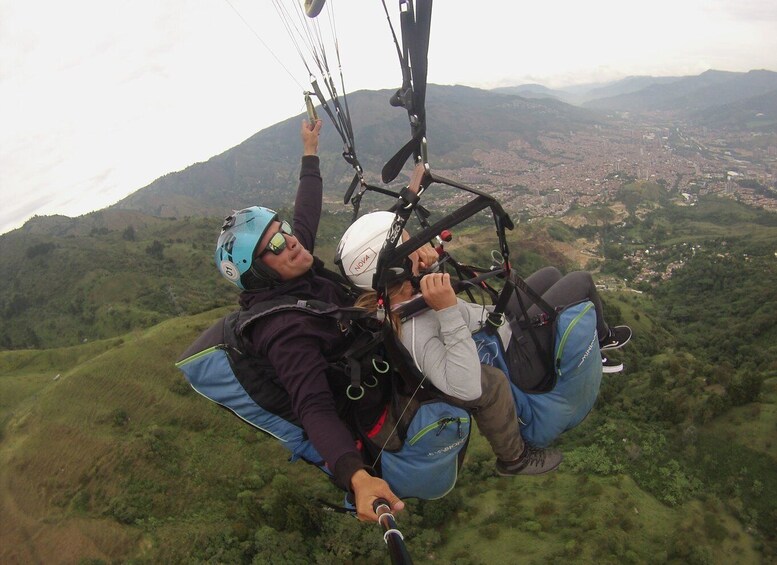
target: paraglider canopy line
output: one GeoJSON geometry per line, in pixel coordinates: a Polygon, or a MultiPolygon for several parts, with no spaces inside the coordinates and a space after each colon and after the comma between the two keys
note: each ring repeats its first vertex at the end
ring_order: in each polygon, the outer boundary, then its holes
{"type": "Polygon", "coordinates": [[[224,0],[243,22],[259,41],[291,78],[294,83],[302,90],[305,89],[278,57],[270,48],[256,31],[229,0],[224,0]]]}

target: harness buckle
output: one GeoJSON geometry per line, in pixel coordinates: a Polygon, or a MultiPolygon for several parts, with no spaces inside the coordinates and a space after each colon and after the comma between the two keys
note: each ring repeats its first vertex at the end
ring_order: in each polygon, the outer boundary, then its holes
{"type": "Polygon", "coordinates": [[[548,324],[550,321],[550,317],[548,313],[542,312],[534,317],[532,321],[532,325],[539,327],[548,324]]]}
{"type": "Polygon", "coordinates": [[[408,209],[416,205],[420,198],[419,194],[413,191],[409,187],[405,187],[401,189],[399,195],[399,199],[404,203],[403,208],[408,209]]]}

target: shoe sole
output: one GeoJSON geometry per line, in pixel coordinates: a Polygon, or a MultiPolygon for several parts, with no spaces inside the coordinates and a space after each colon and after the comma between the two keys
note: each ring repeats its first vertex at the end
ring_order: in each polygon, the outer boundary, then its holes
{"type": "Polygon", "coordinates": [[[556,470],[560,466],[563,461],[563,454],[562,457],[555,466],[547,469],[540,472],[529,473],[521,472],[516,473],[502,472],[497,468],[495,470],[498,475],[504,477],[527,476],[535,476],[545,474],[552,471],[556,470]]]}
{"type": "Polygon", "coordinates": [[[624,366],[622,363],[616,366],[603,366],[602,371],[604,373],[609,373],[607,374],[622,372],[624,368],[624,366]]]}
{"type": "Polygon", "coordinates": [[[544,470],[540,472],[526,473],[504,473],[497,470],[497,475],[504,477],[529,476],[536,476],[548,473],[557,470],[561,463],[560,461],[558,464],[551,468],[544,470]]]}

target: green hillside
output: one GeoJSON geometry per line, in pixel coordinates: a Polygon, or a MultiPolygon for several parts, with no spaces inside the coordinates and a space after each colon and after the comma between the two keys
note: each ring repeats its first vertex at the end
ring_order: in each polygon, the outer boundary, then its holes
{"type": "Polygon", "coordinates": [[[643,221],[628,220],[620,229],[610,231],[606,247],[607,263],[602,269],[628,279],[638,288],[654,293],[657,309],[652,313],[674,330],[677,346],[699,352],[706,359],[745,379],[753,378],[747,375],[777,368],[777,287],[772,283],[777,277],[777,264],[774,259],[777,251],[777,215],[716,198],[702,198],[695,207],[662,206],[647,214],[643,221]]]}
{"type": "MultiPolygon", "coordinates": [[[[220,276],[213,263],[213,253],[222,218],[158,218],[131,211],[105,210],[76,219],[47,218],[0,237],[0,310],[4,322],[0,328],[0,349],[51,348],[119,336],[131,330],[145,328],[172,317],[194,314],[220,306],[236,304],[237,290],[220,276]]],[[[510,241],[521,241],[512,262],[526,272],[548,263],[566,267],[568,259],[548,246],[549,236],[546,230],[520,225],[510,236],[510,241]]],[[[463,261],[482,261],[481,253],[486,243],[496,248],[489,218],[482,214],[461,225],[451,247],[463,261]]],[[[351,220],[351,212],[323,213],[317,238],[316,255],[331,265],[339,239],[351,220]]],[[[280,208],[281,215],[291,213],[280,208]]]]}
{"type": "MultiPolygon", "coordinates": [[[[105,210],[76,219],[49,220],[0,236],[0,311],[3,321],[0,331],[0,349],[46,348],[70,345],[121,335],[133,329],[146,328],[171,317],[192,314],[236,302],[235,288],[217,274],[212,255],[221,225],[221,218],[199,218],[163,219],[128,211],[105,210]]],[[[325,216],[320,232],[317,253],[329,261],[334,255],[334,248],[350,217],[343,215],[325,216]]]]}
{"type": "MultiPolygon", "coordinates": [[[[214,220],[165,220],[107,210],[77,222],[55,219],[45,226],[0,237],[5,345],[0,361],[0,563],[386,563],[387,556],[378,527],[323,510],[317,499],[339,504],[343,496],[316,470],[301,463],[289,464],[283,448],[193,392],[172,364],[196,335],[234,305],[235,289],[220,280],[211,263],[214,220]],[[24,331],[36,332],[39,348],[19,349],[24,331]]],[[[759,563],[777,560],[777,344],[774,288],[777,223],[774,215],[717,199],[700,199],[697,206],[675,206],[665,201],[656,185],[635,183],[624,188],[620,209],[575,210],[575,227],[552,218],[519,225],[510,235],[513,265],[524,275],[549,262],[570,270],[582,267],[574,246],[600,247],[605,258],[598,273],[609,323],[626,322],[636,330],[631,344],[614,354],[626,364],[626,372],[605,376],[597,405],[585,422],[558,440],[566,459],[558,471],[543,477],[502,478],[495,476],[490,448],[475,432],[457,488],[441,501],[412,502],[398,520],[416,563],[759,563]]],[[[465,261],[482,261],[489,248],[483,217],[460,225],[450,246],[465,261]]],[[[344,215],[324,216],[317,253],[328,259],[347,219],[344,215]]]]}
{"type": "MultiPolygon", "coordinates": [[[[386,562],[379,529],[319,509],[317,497],[339,504],[340,495],[319,472],[303,464],[288,464],[280,446],[192,392],[172,363],[189,342],[226,309],[166,321],[146,331],[60,350],[0,352],[0,397],[15,399],[2,406],[3,436],[0,445],[0,509],[5,519],[0,534],[1,562],[157,562],[291,563],[386,562]],[[47,367],[61,367],[58,379],[47,367]]],[[[411,504],[399,519],[417,562],[508,563],[516,556],[529,561],[751,563],[773,552],[777,477],[773,432],[777,423],[777,378],[766,381],[759,401],[713,415],[703,410],[704,399],[719,393],[699,376],[708,365],[686,354],[640,355],[638,346],[626,373],[608,377],[593,415],[560,442],[567,459],[559,471],[546,477],[505,479],[494,476],[492,454],[482,438],[475,436],[457,490],[441,501],[411,504]]],[[[642,330],[661,330],[628,314],[628,320],[642,330]]],[[[630,301],[626,295],[616,303],[624,314],[630,301]]],[[[638,344],[650,338],[649,331],[638,336],[638,344]]]]}

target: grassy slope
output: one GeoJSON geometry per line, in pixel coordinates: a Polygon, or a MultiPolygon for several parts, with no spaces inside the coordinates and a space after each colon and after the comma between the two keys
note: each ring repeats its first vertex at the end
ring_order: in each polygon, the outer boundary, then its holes
{"type": "MultiPolygon", "coordinates": [[[[0,533],[0,562],[74,562],[83,558],[124,559],[136,556],[158,556],[165,547],[181,555],[194,537],[217,522],[225,522],[245,477],[252,475],[256,461],[269,460],[268,470],[285,459],[281,448],[239,424],[233,417],[192,393],[172,363],[187,343],[219,314],[212,311],[198,316],[168,321],[138,335],[102,343],[106,350],[87,360],[79,359],[83,348],[99,349],[99,343],[60,350],[56,355],[68,368],[57,381],[36,379],[22,392],[17,383],[37,374],[35,352],[5,352],[0,355],[4,367],[11,367],[0,380],[0,396],[6,398],[6,390],[15,388],[18,401],[6,419],[4,438],[0,448],[0,487],[3,523],[0,533]],[[153,521],[153,526],[137,527],[144,522],[153,521]]],[[[291,474],[314,472],[303,465],[294,465],[291,474]]]]}
{"type": "Polygon", "coordinates": [[[197,313],[226,303],[230,294],[228,285],[220,283],[213,273],[211,250],[218,230],[217,220],[189,220],[165,221],[157,219],[146,225],[135,224],[134,239],[127,240],[120,226],[64,235],[12,232],[0,238],[0,272],[3,282],[0,286],[0,306],[4,319],[0,334],[0,347],[12,348],[64,346],[123,334],[134,329],[148,327],[173,315],[197,313]],[[156,241],[162,252],[155,256],[149,252],[156,241]]]}
{"type": "MultiPolygon", "coordinates": [[[[0,526],[0,562],[73,561],[88,559],[184,562],[196,548],[201,559],[214,534],[234,535],[247,527],[246,512],[256,512],[272,495],[271,478],[280,473],[336,502],[340,497],[320,475],[302,464],[286,465],[284,450],[190,391],[171,362],[221,311],[211,311],[195,316],[172,319],[145,331],[63,349],[0,352],[0,512],[5,518],[0,526]]],[[[519,559],[528,562],[704,562],[757,563],[756,542],[743,524],[756,519],[751,511],[773,512],[774,485],[756,483],[774,477],[774,431],[777,427],[777,383],[767,380],[761,401],[736,408],[705,423],[683,461],[688,473],[696,472],[710,485],[731,486],[727,496],[705,494],[675,506],[666,506],[642,489],[628,472],[591,473],[578,463],[591,455],[587,446],[599,447],[609,417],[627,434],[634,432],[628,416],[654,394],[645,370],[693,359],[666,349],[638,368],[632,365],[631,351],[642,351],[648,343],[671,347],[671,336],[647,313],[653,310],[647,295],[608,293],[604,296],[638,334],[626,355],[627,373],[607,379],[598,405],[588,421],[561,440],[567,461],[560,471],[546,478],[499,479],[491,475],[491,455],[483,439],[476,435],[457,491],[465,500],[439,529],[440,543],[429,543],[431,533],[413,517],[425,512],[423,505],[412,504],[401,521],[417,562],[512,563],[519,559]]],[[[514,256],[526,252],[526,272],[535,258],[534,229],[522,230],[510,237],[515,243],[514,256]]],[[[684,238],[702,228],[709,235],[716,224],[706,219],[682,228],[684,238]]],[[[457,242],[479,256],[483,250],[462,228],[457,242]]],[[[317,252],[329,257],[336,236],[328,233],[317,252]]],[[[770,239],[771,227],[749,233],[770,239]]],[[[661,389],[671,395],[676,384],[669,379],[661,389]]],[[[630,442],[618,449],[626,457],[630,442]]]]}
{"type": "MultiPolygon", "coordinates": [[[[512,479],[493,478],[485,495],[470,499],[471,509],[457,516],[446,545],[440,552],[440,561],[446,562],[465,557],[476,563],[624,563],[665,562],[678,530],[694,529],[701,534],[696,542],[707,543],[702,525],[709,514],[715,513],[716,525],[726,531],[716,550],[723,563],[756,563],[759,559],[752,540],[738,521],[719,507],[707,509],[696,500],[674,508],[667,507],[639,488],[628,475],[598,477],[568,470],[563,467],[548,477],[524,477],[512,479]]],[[[488,449],[481,440],[475,450],[484,459],[489,458],[488,449]]]]}
{"type": "MultiPolygon", "coordinates": [[[[252,492],[262,500],[271,477],[279,471],[316,488],[333,502],[340,497],[317,472],[301,464],[287,465],[283,450],[189,390],[172,363],[188,342],[224,310],[167,321],[147,331],[107,341],[54,351],[1,353],[0,397],[13,388],[18,401],[8,411],[0,454],[0,510],[5,518],[0,533],[0,561],[76,562],[80,559],[178,561],[215,531],[230,531],[240,519],[242,497],[252,492]],[[44,368],[55,359],[63,368],[60,379],[52,381],[44,368]],[[25,390],[18,385],[28,377],[34,377],[25,390]]],[[[594,476],[567,466],[549,477],[502,479],[491,476],[491,457],[486,443],[476,434],[458,489],[467,501],[441,531],[443,542],[425,554],[415,554],[418,563],[468,557],[472,563],[511,563],[517,556],[538,563],[553,559],[580,562],[657,561],[680,542],[676,532],[688,532],[731,563],[757,563],[752,540],[724,506],[710,499],[706,504],[695,500],[671,509],[641,490],[628,475],[594,476]]],[[[769,393],[760,407],[762,436],[754,437],[750,418],[726,418],[709,426],[710,433],[724,433],[733,441],[773,451],[768,434],[774,429],[775,394],[769,393]]],[[[584,424],[564,448],[570,462],[598,424],[595,419],[584,424]]],[[[426,532],[413,530],[410,520],[409,543],[426,532]]]]}
{"type": "MultiPolygon", "coordinates": [[[[132,330],[146,328],[172,316],[193,314],[235,302],[235,288],[219,276],[214,266],[212,254],[222,218],[189,218],[165,220],[135,215],[127,218],[117,212],[105,212],[105,223],[92,226],[74,223],[73,231],[63,234],[11,232],[0,237],[0,313],[4,319],[0,329],[0,349],[51,348],[118,336],[132,330]],[[157,255],[150,252],[155,242],[162,247],[157,255]],[[134,238],[128,240],[125,232],[132,225],[134,238]]],[[[325,214],[319,232],[316,254],[331,264],[336,245],[350,218],[350,214],[325,214]]]]}

